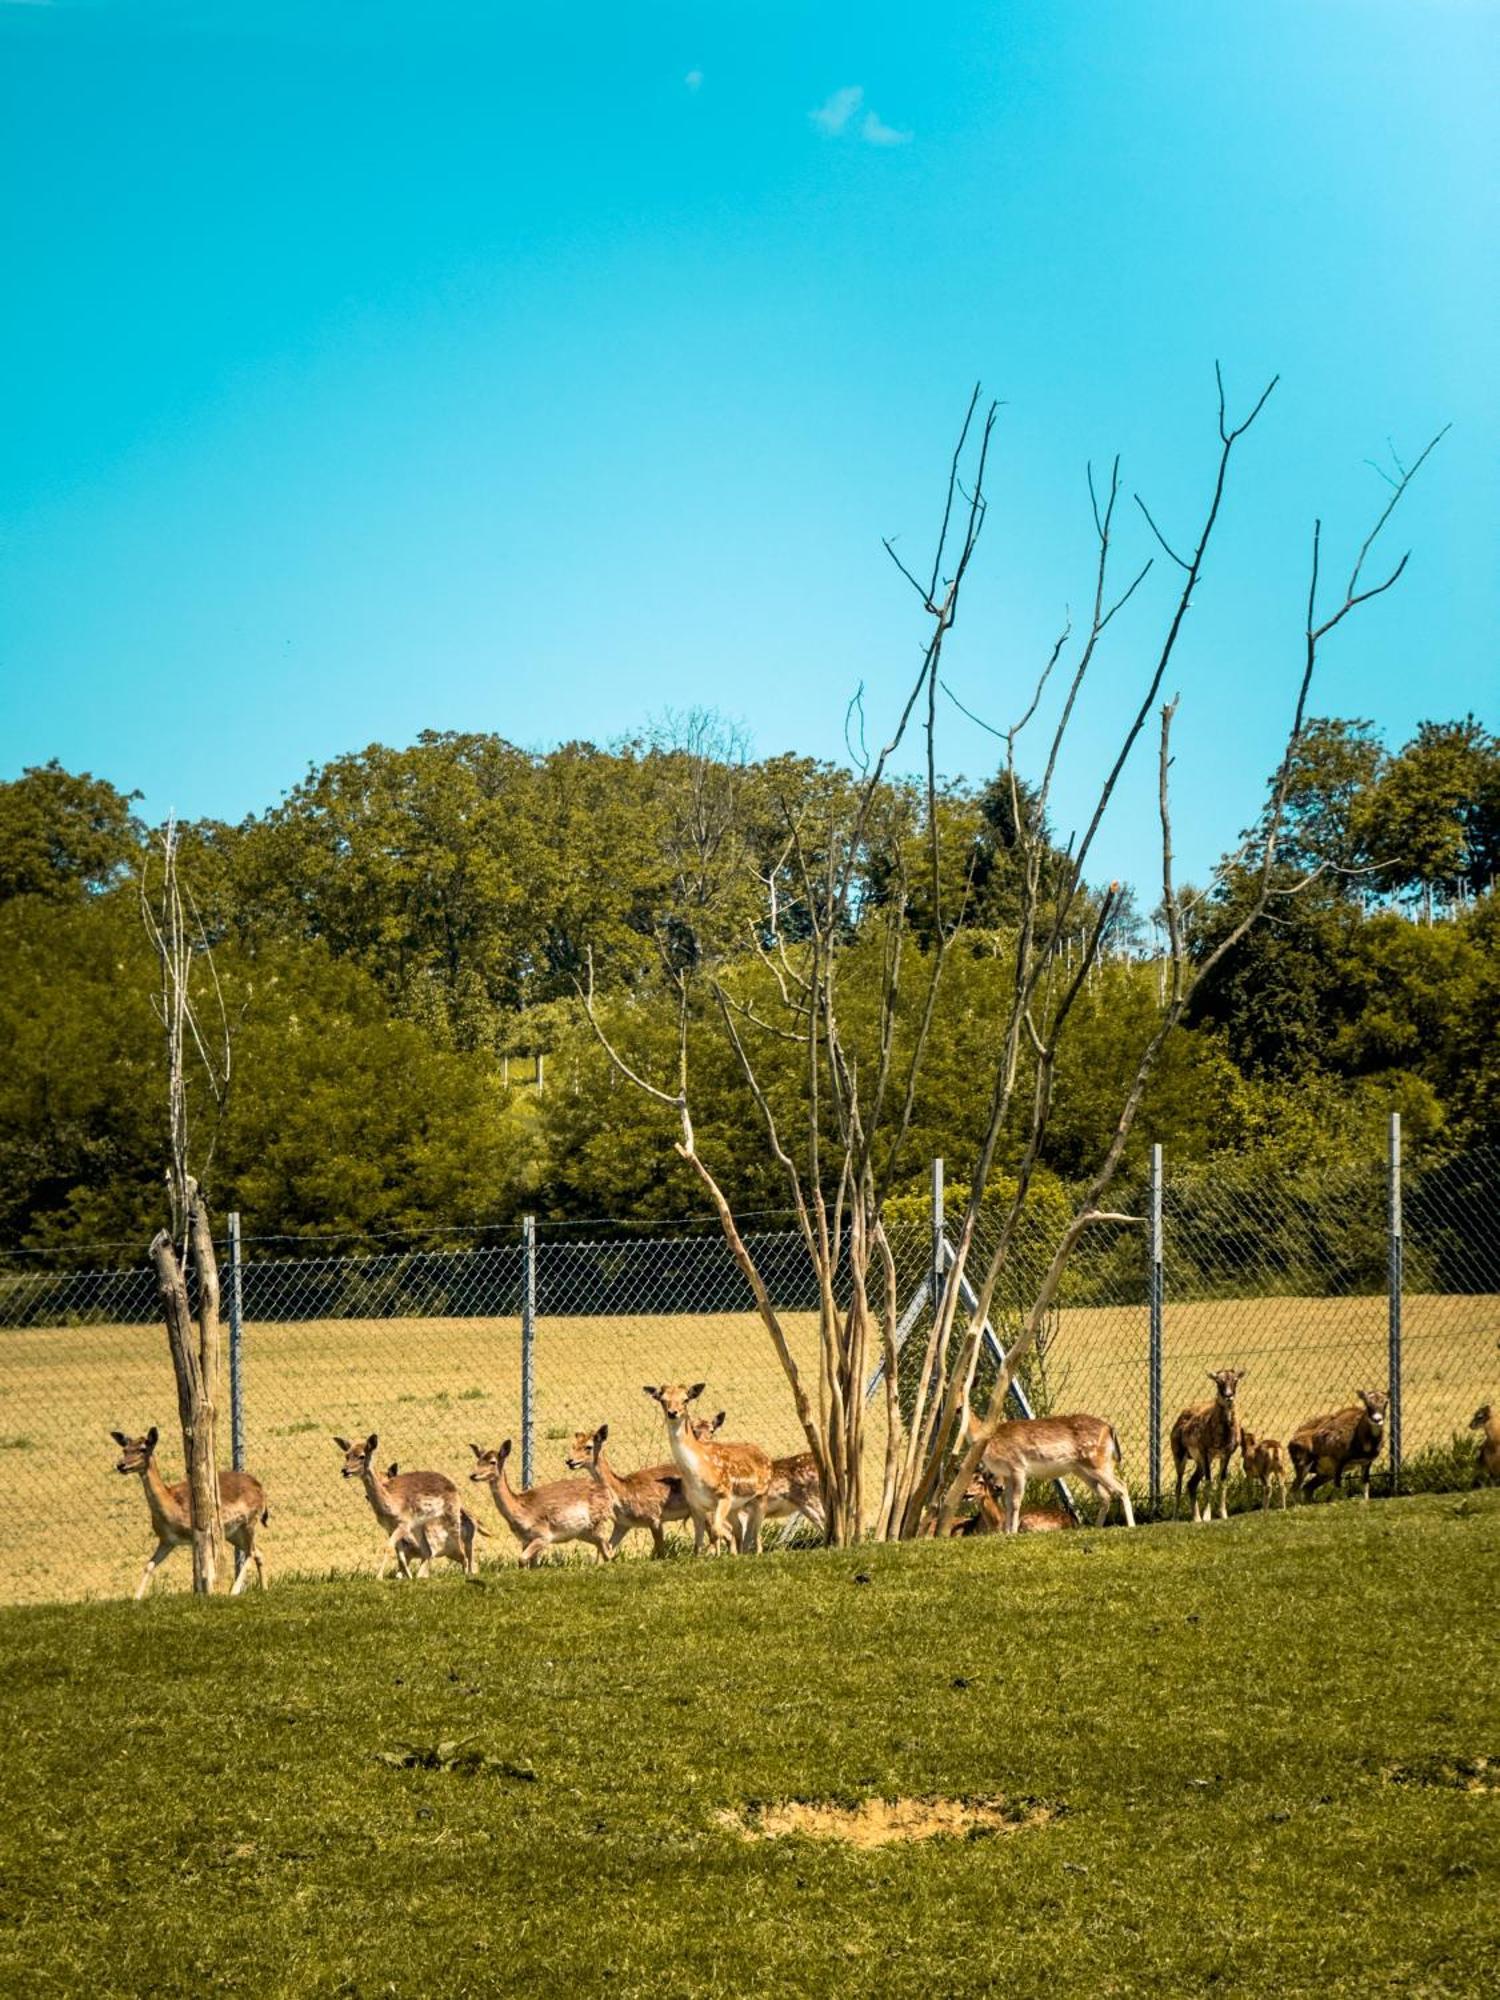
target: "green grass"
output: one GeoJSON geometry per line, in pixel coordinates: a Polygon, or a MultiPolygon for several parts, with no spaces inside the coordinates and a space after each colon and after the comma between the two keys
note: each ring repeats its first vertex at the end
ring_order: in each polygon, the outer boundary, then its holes
{"type": "Polygon", "coordinates": [[[478,1583],[301,1582],[231,1601],[26,1607],[1,1613],[0,1992],[329,1995],[1073,1995],[1155,1993],[1473,1995],[1500,1979],[1500,1791],[1464,1788],[1463,1773],[1500,1756],[1495,1600],[1500,1574],[1500,1493],[1306,1509],[1266,1520],[725,1561],[488,1571],[478,1583]],[[1064,1809],[1053,1823],[1011,1834],[858,1852],[797,1839],[750,1844],[714,1816],[758,1801],[935,1795],[1041,1800],[1064,1809]]]}

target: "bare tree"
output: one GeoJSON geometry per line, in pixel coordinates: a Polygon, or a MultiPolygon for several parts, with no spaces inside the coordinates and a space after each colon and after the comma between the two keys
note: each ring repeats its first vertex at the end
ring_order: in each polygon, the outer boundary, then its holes
{"type": "Polygon", "coordinates": [[[172,1227],[159,1230],[150,1245],[174,1371],[189,1493],[194,1592],[212,1594],[225,1567],[216,1442],[221,1350],[218,1271],[207,1208],[194,1167],[196,1111],[206,1101],[210,1127],[197,1166],[208,1172],[229,1086],[232,1054],[227,1012],[206,933],[178,879],[178,835],[170,820],[148,854],[140,889],[143,921],[157,956],[159,984],[152,1001],[163,1031],[167,1090],[168,1167],[165,1173],[172,1227]],[[211,994],[210,1015],[202,1021],[194,989],[205,979],[211,994]],[[188,1274],[195,1280],[196,1330],[188,1274]]]}
{"type": "Polygon", "coordinates": [[[1253,886],[1240,917],[1204,957],[1189,954],[1187,914],[1174,882],[1169,780],[1175,697],[1159,706],[1158,777],[1166,963],[1156,1018],[1121,1094],[1115,1129],[1053,1249],[978,1423],[970,1422],[977,1363],[997,1287],[1013,1256],[1049,1120],[1059,1050],[1124,902],[1118,883],[1093,893],[1086,878],[1104,816],[1160,697],[1186,618],[1202,584],[1236,449],[1264,410],[1274,379],[1242,420],[1231,423],[1219,377],[1216,469],[1187,554],[1174,549],[1137,495],[1148,528],[1179,573],[1160,636],[1148,648],[1137,705],[1101,778],[1087,823],[1060,865],[1046,817],[1059,762],[1089,673],[1112,626],[1154,566],[1151,558],[1118,587],[1112,574],[1120,480],[1117,459],[1102,494],[1088,477],[1097,547],[1086,630],[1064,624],[1015,723],[991,731],[999,738],[1019,917],[1005,941],[1007,1003],[994,1021],[986,1118],[950,1263],[919,1355],[899,1353],[897,1273],[882,1207],[900,1175],[939,998],[968,896],[964,873],[945,841],[937,745],[943,657],[986,517],[985,483],[997,405],[982,414],[976,389],[952,458],[932,562],[921,577],[886,543],[927,620],[921,664],[886,743],[870,755],[859,695],[849,712],[853,779],[812,804],[788,794],[770,855],[736,836],[733,795],[725,791],[710,868],[689,863],[658,936],[662,988],[676,1010],[676,1076],[658,1083],[628,1062],[606,1028],[590,978],[584,1001],[595,1031],[618,1070],[677,1116],[677,1149],[700,1179],[777,1352],[823,1488],[829,1540],[906,1537],[948,1528],[1002,1414],[1012,1378],[1048,1323],[1067,1264],[1083,1235],[1098,1223],[1135,1221],[1105,1206],[1155,1066],[1193,991],[1278,898],[1306,884],[1277,867],[1280,824],[1321,641],[1353,610],[1396,583],[1406,558],[1378,585],[1362,587],[1364,561],[1426,452],[1405,473],[1362,550],[1339,609],[1320,617],[1316,601],[1320,527],[1314,530],[1314,572],[1300,685],[1257,851],[1232,858],[1253,886]],[[711,1022],[733,1049],[818,1280],[817,1379],[799,1360],[721,1185],[695,1140],[690,1049],[711,1022]],[[1019,1161],[992,1228],[973,1310],[960,1309],[986,1191],[1003,1140],[1019,1161]],[[732,906],[725,856],[758,875],[757,918],[732,952],[709,913],[732,906]],[[849,954],[857,948],[879,952],[879,1001],[874,1027],[852,1025],[843,1002],[849,954]],[[866,1488],[866,1382],[878,1352],[885,1393],[885,1438],[878,1490],[866,1488]],[[772,1103],[764,1052],[772,1040],[796,1048],[804,1092],[792,1114],[772,1103]],[[1064,676],[1036,785],[1021,782],[1016,748],[1044,712],[1050,683],[1064,676]],[[917,844],[912,843],[911,790],[892,779],[904,746],[918,727],[925,738],[917,844]],[[881,844],[892,880],[877,907],[867,895],[871,850],[881,844]],[[912,949],[908,912],[919,889],[931,940],[924,954],[912,949]],[[797,908],[797,934],[788,937],[782,913],[797,908]]]}

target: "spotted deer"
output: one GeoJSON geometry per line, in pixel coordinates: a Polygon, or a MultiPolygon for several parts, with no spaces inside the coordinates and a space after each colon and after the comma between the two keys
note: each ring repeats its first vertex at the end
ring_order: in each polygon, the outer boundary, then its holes
{"type": "MultiPolygon", "coordinates": [[[[980,1461],[1001,1508],[1001,1532],[1014,1534],[1020,1530],[1023,1497],[1029,1480],[1053,1481],[1073,1477],[1081,1479],[1101,1502],[1097,1523],[1103,1526],[1118,1499],[1126,1525],[1134,1529],[1135,1521],[1129,1489],[1118,1471],[1121,1456],[1118,1437],[1112,1425],[1091,1415],[1079,1413],[1054,1417],[1006,1420],[998,1426],[980,1461]]],[[[972,1411],[968,1418],[969,1437],[974,1440],[982,1427],[972,1411]]]]}
{"type": "Polygon", "coordinates": [[[1500,1415],[1496,1415],[1488,1403],[1478,1408],[1470,1422],[1469,1429],[1483,1431],[1479,1446],[1479,1463],[1481,1471],[1492,1481],[1500,1482],[1500,1415]]]}
{"type": "MultiPolygon", "coordinates": [[[[984,1462],[967,1490],[966,1497],[978,1503],[973,1514],[956,1519],[949,1530],[951,1535],[970,1537],[1004,1532],[1004,1492],[1000,1477],[984,1462]]],[[[1021,1534],[1070,1530],[1076,1523],[1060,1505],[1041,1507],[1022,1507],[1016,1530],[1021,1534]]]]}
{"type": "Polygon", "coordinates": [[[665,1419],[674,1459],[695,1524],[701,1524],[711,1551],[759,1553],[761,1530],[773,1473],[771,1458],[758,1444],[725,1443],[696,1436],[689,1414],[690,1406],[705,1390],[702,1382],[688,1388],[680,1384],[646,1385],[643,1392],[658,1403],[665,1419]]]}
{"type": "Polygon", "coordinates": [[[593,1477],[567,1479],[519,1490],[512,1486],[506,1468],[514,1446],[508,1438],[495,1450],[471,1444],[476,1463],[470,1474],[471,1481],[489,1484],[497,1509],[520,1545],[519,1562],[522,1567],[536,1567],[548,1550],[576,1541],[588,1544],[602,1563],[614,1555],[613,1531],[616,1525],[613,1500],[603,1483],[593,1477]]]}
{"type": "Polygon", "coordinates": [[[1307,1421],[1288,1440],[1288,1450],[1294,1470],[1292,1492],[1309,1500],[1320,1485],[1330,1484],[1340,1491],[1345,1472],[1353,1468],[1363,1474],[1363,1500],[1369,1501],[1371,1468],[1383,1445],[1389,1401],[1388,1393],[1359,1389],[1353,1404],[1307,1421]]]}
{"type": "Polygon", "coordinates": [[[1258,1438],[1247,1429],[1241,1429],[1241,1448],[1244,1471],[1247,1479],[1253,1485],[1258,1482],[1262,1485],[1262,1511],[1269,1511],[1273,1487],[1278,1490],[1280,1507],[1284,1510],[1287,1504],[1286,1460],[1281,1442],[1270,1438],[1258,1438]]]}
{"type": "MultiPolygon", "coordinates": [[[[825,1515],[816,1459],[810,1451],[776,1457],[772,1462],[772,1473],[763,1514],[765,1523],[783,1523],[782,1543],[788,1539],[802,1519],[821,1533],[825,1527],[825,1515]]],[[[742,1541],[748,1517],[748,1508],[741,1513],[742,1541]]]]}
{"type": "Polygon", "coordinates": [[[486,1532],[461,1503],[458,1487],[442,1473],[423,1471],[400,1473],[393,1467],[383,1476],[373,1462],[379,1434],[373,1433],[359,1443],[339,1436],[332,1440],[344,1454],[343,1478],[361,1480],[367,1499],[386,1538],[375,1576],[382,1579],[393,1557],[401,1579],[412,1580],[411,1558],[418,1560],[417,1576],[428,1574],[435,1556],[458,1562],[468,1576],[475,1573],[474,1541],[486,1532]]]}
{"type": "MultiPolygon", "coordinates": [[[[142,1436],[133,1438],[118,1430],[109,1433],[121,1452],[115,1468],[121,1475],[139,1475],[157,1542],[147,1561],[134,1595],[137,1602],[146,1595],[155,1572],[176,1547],[191,1540],[190,1500],[188,1480],[167,1484],[155,1457],[160,1432],[154,1425],[142,1436]]],[[[238,1594],[247,1584],[252,1563],[261,1589],[267,1588],[266,1564],[257,1544],[258,1530],[269,1521],[265,1493],[260,1481],[248,1473],[230,1470],[217,1474],[224,1539],[245,1558],[230,1594],[238,1594]]]]}
{"type": "Polygon", "coordinates": [[[1195,1523],[1211,1521],[1213,1512],[1214,1465],[1217,1461],[1220,1520],[1227,1519],[1227,1482],[1229,1461],[1240,1446],[1240,1428],[1236,1406],[1237,1388],[1248,1372],[1231,1368],[1208,1372],[1217,1392],[1212,1401],[1181,1410],[1170,1431],[1170,1446],[1176,1472],[1174,1519],[1180,1510],[1185,1469],[1192,1464],[1187,1486],[1195,1523]],[[1199,1488],[1206,1479],[1207,1485],[1200,1507],[1199,1488]]]}

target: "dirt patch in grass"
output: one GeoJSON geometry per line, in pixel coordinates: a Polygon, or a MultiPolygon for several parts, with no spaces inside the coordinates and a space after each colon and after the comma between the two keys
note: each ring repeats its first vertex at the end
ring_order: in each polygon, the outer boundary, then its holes
{"type": "Polygon", "coordinates": [[[853,1808],[822,1802],[788,1801],[717,1814],[718,1821],[751,1841],[792,1835],[839,1842],[863,1849],[941,1837],[966,1838],[984,1834],[1010,1833],[1047,1824],[1059,1816],[1059,1808],[1031,1801],[1016,1804],[999,1799],[936,1798],[870,1799],[853,1808]]]}
{"type": "Polygon", "coordinates": [[[1388,1783],[1441,1788],[1479,1794],[1500,1794],[1500,1758],[1485,1756],[1449,1758],[1434,1756],[1393,1767],[1386,1772],[1388,1783]]]}

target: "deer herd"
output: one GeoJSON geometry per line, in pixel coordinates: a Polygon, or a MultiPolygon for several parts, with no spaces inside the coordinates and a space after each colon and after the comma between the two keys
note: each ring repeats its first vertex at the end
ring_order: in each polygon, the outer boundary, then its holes
{"type": "MultiPolygon", "coordinates": [[[[552,1550],[580,1542],[606,1563],[633,1531],[649,1533],[655,1558],[667,1555],[666,1527],[692,1525],[695,1552],[759,1554],[766,1524],[781,1524],[785,1540],[802,1521],[821,1532],[826,1516],[812,1452],[773,1457],[757,1443],[723,1441],[724,1411],[710,1419],[692,1414],[706,1384],[646,1386],[665,1422],[670,1459],[625,1473],[609,1461],[607,1423],[575,1434],[566,1462],[570,1477],[518,1489],[508,1475],[512,1440],[490,1449],[474,1443],[469,1483],[488,1486],[500,1518],[518,1545],[520,1565],[534,1568],[552,1550]]],[[[1389,1404],[1386,1393],[1360,1389],[1350,1404],[1307,1420],[1284,1444],[1242,1427],[1237,1398],[1246,1370],[1212,1370],[1213,1398],[1182,1410],[1171,1427],[1170,1446],[1176,1477],[1173,1515],[1180,1513],[1184,1479],[1194,1522],[1211,1521],[1216,1483],[1219,1519],[1226,1519],[1229,1471],[1236,1452],[1264,1510],[1291,1493],[1310,1500],[1321,1485],[1341,1490],[1346,1473],[1357,1472],[1368,1502],[1372,1466],[1383,1445],[1389,1404]]],[[[1010,1533],[1068,1524],[1058,1512],[1022,1513],[1028,1482],[1078,1479],[1096,1496],[1101,1527],[1118,1501],[1125,1525],[1136,1525],[1115,1428],[1102,1418],[1076,1414],[1001,1422],[984,1450],[968,1496],[975,1508],[952,1525],[954,1534],[1010,1533]]],[[[336,1437],[345,1480],[359,1480],[383,1538],[377,1578],[394,1562],[400,1578],[426,1575],[438,1557],[476,1573],[475,1539],[489,1535],[444,1473],[377,1467],[378,1433],[357,1441],[336,1437]]],[[[191,1537],[187,1481],[168,1484],[157,1464],[155,1426],[138,1438],[115,1431],[118,1473],[140,1476],[156,1542],[134,1595],[142,1598],[162,1561],[191,1537]]],[[[258,1533],[269,1519],[265,1489],[249,1472],[225,1471],[218,1475],[224,1537],[240,1558],[234,1593],[245,1587],[253,1567],[262,1590],[268,1581],[258,1533]]],[[[1470,1422],[1480,1432],[1480,1469],[1500,1482],[1500,1418],[1485,1404],[1470,1422]]],[[[981,1427],[969,1417],[971,1440],[981,1427]]]]}

